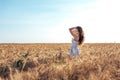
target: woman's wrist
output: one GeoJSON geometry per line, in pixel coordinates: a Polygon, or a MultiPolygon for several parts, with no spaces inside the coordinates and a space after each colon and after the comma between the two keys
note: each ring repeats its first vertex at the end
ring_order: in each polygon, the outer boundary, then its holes
{"type": "Polygon", "coordinates": [[[73,28],[69,28],[69,30],[75,29],[77,27],[71,27],[73,28]]]}

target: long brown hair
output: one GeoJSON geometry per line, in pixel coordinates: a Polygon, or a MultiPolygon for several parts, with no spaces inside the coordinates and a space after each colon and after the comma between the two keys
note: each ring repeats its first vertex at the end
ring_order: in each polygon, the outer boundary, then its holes
{"type": "Polygon", "coordinates": [[[84,41],[84,32],[81,26],[76,26],[77,29],[79,33],[79,39],[78,42],[79,40],[79,45],[81,45],[84,41]]]}

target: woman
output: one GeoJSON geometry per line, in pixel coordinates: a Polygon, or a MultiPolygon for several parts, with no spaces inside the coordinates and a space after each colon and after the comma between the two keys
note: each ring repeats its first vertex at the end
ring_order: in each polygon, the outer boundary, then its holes
{"type": "Polygon", "coordinates": [[[84,33],[82,27],[78,26],[70,28],[69,29],[69,30],[72,36],[73,36],[71,49],[70,52],[70,56],[78,56],[80,53],[78,46],[78,45],[82,45],[82,44],[84,40],[84,33]]]}

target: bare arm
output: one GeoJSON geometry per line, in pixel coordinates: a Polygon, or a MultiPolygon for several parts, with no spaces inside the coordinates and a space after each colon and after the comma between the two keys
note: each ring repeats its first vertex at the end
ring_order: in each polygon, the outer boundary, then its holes
{"type": "Polygon", "coordinates": [[[71,27],[73,28],[69,28],[69,30],[72,36],[75,36],[74,32],[76,28],[77,27],[71,27]]]}

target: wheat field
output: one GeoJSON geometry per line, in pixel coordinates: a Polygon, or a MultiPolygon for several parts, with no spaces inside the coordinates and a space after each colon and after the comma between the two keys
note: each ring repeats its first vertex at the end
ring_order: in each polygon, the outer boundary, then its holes
{"type": "Polygon", "coordinates": [[[98,43],[90,44],[86,43],[81,47],[79,47],[81,52],[79,57],[72,57],[72,59],[69,55],[69,51],[71,46],[70,44],[0,44],[0,80],[120,80],[120,44],[116,43],[98,43]]]}

